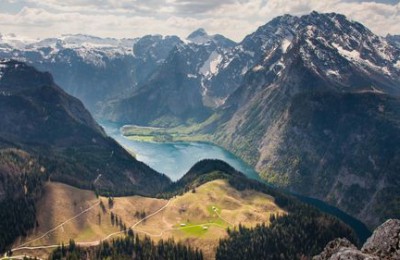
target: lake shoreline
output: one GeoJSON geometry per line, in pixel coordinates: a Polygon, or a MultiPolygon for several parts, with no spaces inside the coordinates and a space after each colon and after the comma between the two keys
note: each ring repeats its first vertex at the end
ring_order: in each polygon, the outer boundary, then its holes
{"type": "MultiPolygon", "coordinates": [[[[209,141],[183,141],[185,140],[165,142],[131,140],[122,133],[121,128],[124,126],[112,123],[102,122],[101,125],[110,136],[127,149],[133,149],[137,159],[147,164],[154,169],[165,174],[174,181],[178,180],[181,177],[197,162],[202,159],[219,159],[226,162],[239,171],[244,173],[248,177],[264,183],[270,186],[275,187],[261,179],[259,175],[253,168],[238,157],[224,148],[217,145],[209,141]],[[184,168],[178,169],[182,166],[178,163],[183,161],[179,159],[175,170],[180,174],[174,174],[171,166],[166,173],[162,167],[166,167],[166,165],[175,164],[172,160],[177,159],[172,156],[183,156],[184,168]],[[146,156],[140,153],[148,153],[148,150],[154,150],[146,156]],[[208,156],[199,157],[199,152],[208,156]],[[182,153],[185,149],[189,149],[186,153],[182,153]],[[193,159],[194,156],[198,159],[193,159]],[[218,152],[215,154],[212,152],[218,152]]],[[[365,241],[371,234],[371,232],[364,223],[341,210],[318,199],[300,195],[278,187],[275,188],[289,195],[296,197],[301,201],[307,204],[311,205],[328,214],[335,216],[354,229],[361,243],[365,241]]]]}

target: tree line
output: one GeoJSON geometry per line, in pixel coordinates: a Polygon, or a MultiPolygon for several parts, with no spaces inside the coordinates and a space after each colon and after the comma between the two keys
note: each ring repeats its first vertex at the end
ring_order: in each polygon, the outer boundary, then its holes
{"type": "Polygon", "coordinates": [[[152,260],[183,259],[188,260],[203,260],[203,254],[199,249],[194,249],[181,243],[176,243],[173,239],[161,240],[156,243],[148,237],[141,238],[130,230],[125,238],[117,238],[110,241],[104,241],[98,246],[88,248],[80,247],[72,240],[70,241],[68,246],[62,245],[52,252],[49,258],[50,260],[67,259],[65,260],[92,259],[114,259],[125,260],[123,259],[152,260]]]}

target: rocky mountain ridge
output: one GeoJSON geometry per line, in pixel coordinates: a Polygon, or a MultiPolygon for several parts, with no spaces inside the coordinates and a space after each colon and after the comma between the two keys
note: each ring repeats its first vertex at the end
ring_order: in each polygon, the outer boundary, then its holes
{"type": "Polygon", "coordinates": [[[341,259],[356,260],[363,260],[396,259],[400,259],[400,220],[394,219],[389,219],[375,230],[370,238],[365,243],[360,250],[350,242],[347,239],[339,238],[329,242],[322,253],[314,257],[313,260],[337,260],[341,259]]]}
{"type": "MultiPolygon", "coordinates": [[[[22,40],[14,35],[1,35],[0,40],[0,58],[10,58],[31,64],[42,71],[48,71],[52,73],[56,83],[63,87],[66,92],[82,100],[92,113],[99,115],[99,110],[103,111],[105,101],[123,99],[128,96],[135,96],[137,90],[150,84],[148,78],[153,78],[152,74],[160,70],[168,56],[173,56],[176,51],[175,46],[181,45],[180,49],[200,48],[204,47],[210,49],[209,45],[218,46],[222,49],[230,49],[237,44],[221,35],[208,35],[204,29],[198,29],[182,40],[176,36],[147,35],[139,38],[126,39],[103,38],[87,35],[77,34],[39,40],[22,40]]],[[[203,63],[208,59],[202,60],[195,59],[188,63],[196,63],[197,69],[189,74],[199,76],[213,70],[203,63]]],[[[200,96],[204,92],[199,81],[196,85],[200,96]]],[[[211,63],[212,59],[214,54],[209,57],[211,63]]]]}
{"type": "MultiPolygon", "coordinates": [[[[209,116],[212,123],[194,133],[208,134],[211,141],[223,146],[238,155],[256,168],[267,181],[299,193],[326,201],[365,221],[371,226],[375,226],[386,218],[399,216],[398,194],[399,121],[400,48],[395,44],[397,37],[380,37],[358,22],[348,20],[345,16],[334,13],[324,14],[314,12],[300,17],[288,15],[281,16],[260,27],[238,44],[216,44],[216,37],[207,35],[204,30],[197,30],[184,41],[176,37],[147,36],[134,44],[135,59],[139,60],[136,72],[128,65],[114,66],[120,72],[127,68],[132,78],[122,80],[121,88],[113,88],[109,82],[99,88],[97,100],[102,100],[99,114],[111,120],[141,125],[166,126],[199,123],[209,116]],[[103,95],[101,90],[110,91],[111,95],[103,95]],[[128,90],[125,82],[134,82],[128,90]],[[105,96],[112,101],[103,102],[105,96]]],[[[93,93],[94,86],[84,89],[88,93],[93,93]]]]}

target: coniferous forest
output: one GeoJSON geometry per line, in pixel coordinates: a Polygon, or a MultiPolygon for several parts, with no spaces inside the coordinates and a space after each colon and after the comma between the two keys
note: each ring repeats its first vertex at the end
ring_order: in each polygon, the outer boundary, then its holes
{"type": "Polygon", "coordinates": [[[71,240],[68,246],[61,246],[55,250],[48,258],[52,260],[61,259],[73,260],[78,259],[129,259],[148,260],[177,259],[200,260],[204,259],[201,250],[193,249],[180,243],[176,243],[172,240],[165,241],[161,240],[157,243],[153,242],[149,237],[140,238],[130,230],[125,238],[118,238],[111,241],[104,241],[98,246],[90,248],[84,248],[77,246],[75,242],[71,240]]]}

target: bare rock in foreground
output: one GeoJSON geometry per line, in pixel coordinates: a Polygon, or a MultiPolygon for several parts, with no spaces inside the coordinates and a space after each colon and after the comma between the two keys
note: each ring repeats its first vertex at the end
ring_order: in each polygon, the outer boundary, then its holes
{"type": "Polygon", "coordinates": [[[346,239],[339,238],[329,242],[321,254],[313,257],[313,260],[377,260],[381,259],[400,260],[400,220],[393,219],[389,219],[375,230],[373,234],[365,243],[361,250],[357,249],[351,242],[346,239]]]}

